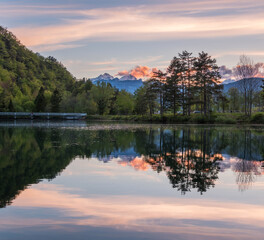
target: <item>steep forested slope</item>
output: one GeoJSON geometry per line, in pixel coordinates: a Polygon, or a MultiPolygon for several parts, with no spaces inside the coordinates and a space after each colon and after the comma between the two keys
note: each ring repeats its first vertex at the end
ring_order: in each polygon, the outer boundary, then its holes
{"type": "Polygon", "coordinates": [[[75,80],[73,76],[68,72],[66,68],[53,57],[48,57],[46,58],[38,54],[34,53],[21,44],[13,34],[4,28],[0,26],[0,111],[7,111],[11,100],[15,111],[31,111],[34,105],[34,100],[41,86],[45,89],[45,94],[49,97],[54,89],[58,88],[61,92],[72,91],[75,80]]]}

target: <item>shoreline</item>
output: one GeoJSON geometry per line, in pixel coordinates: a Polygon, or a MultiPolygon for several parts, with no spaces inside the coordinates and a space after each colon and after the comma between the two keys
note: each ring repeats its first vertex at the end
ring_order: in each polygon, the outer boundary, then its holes
{"type": "Polygon", "coordinates": [[[62,118],[58,116],[49,118],[43,117],[36,117],[32,118],[28,117],[19,117],[15,118],[11,117],[0,117],[0,122],[11,121],[73,121],[83,121],[87,122],[91,121],[106,122],[124,122],[133,123],[166,124],[189,125],[226,125],[249,126],[264,126],[264,113],[255,113],[250,117],[242,114],[220,113],[214,113],[209,116],[204,116],[200,114],[193,114],[189,116],[181,115],[175,115],[167,114],[162,116],[158,115],[101,115],[87,115],[83,118],[68,118],[66,117],[62,118]]]}
{"type": "Polygon", "coordinates": [[[197,125],[251,125],[255,125],[259,126],[264,125],[264,113],[258,113],[254,114],[250,117],[242,114],[236,114],[223,113],[219,114],[212,114],[209,118],[209,116],[206,117],[202,115],[193,115],[189,116],[181,115],[172,116],[174,115],[165,115],[161,117],[160,115],[154,115],[150,116],[142,115],[88,115],[86,119],[88,121],[120,121],[144,123],[154,123],[169,124],[192,125],[192,124],[197,125]]]}

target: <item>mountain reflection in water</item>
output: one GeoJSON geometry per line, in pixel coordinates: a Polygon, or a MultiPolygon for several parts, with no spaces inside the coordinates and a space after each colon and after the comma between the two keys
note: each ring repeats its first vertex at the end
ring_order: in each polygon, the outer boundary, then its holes
{"type": "Polygon", "coordinates": [[[11,204],[13,199],[30,184],[37,183],[44,179],[53,179],[67,167],[71,161],[78,157],[88,159],[95,156],[99,161],[107,162],[116,157],[120,165],[133,167],[137,170],[143,170],[151,169],[157,172],[164,172],[172,186],[183,194],[195,189],[202,194],[215,185],[219,172],[231,168],[236,174],[236,180],[240,190],[245,190],[254,182],[258,175],[264,174],[261,167],[264,151],[264,147],[262,143],[264,139],[264,132],[255,129],[245,129],[229,128],[229,129],[210,127],[180,127],[148,125],[141,127],[133,126],[117,129],[105,128],[94,129],[54,128],[0,128],[0,152],[1,156],[0,163],[0,199],[1,207],[11,204]]]}

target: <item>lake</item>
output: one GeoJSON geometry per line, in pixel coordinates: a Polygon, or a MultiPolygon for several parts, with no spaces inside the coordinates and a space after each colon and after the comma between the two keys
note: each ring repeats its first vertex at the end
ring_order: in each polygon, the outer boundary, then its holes
{"type": "Polygon", "coordinates": [[[214,126],[194,126],[103,123],[69,122],[29,122],[17,121],[15,122],[0,122],[0,239],[5,240],[88,239],[99,240],[137,239],[196,240],[251,239],[258,240],[263,239],[264,227],[264,127],[214,126]]]}

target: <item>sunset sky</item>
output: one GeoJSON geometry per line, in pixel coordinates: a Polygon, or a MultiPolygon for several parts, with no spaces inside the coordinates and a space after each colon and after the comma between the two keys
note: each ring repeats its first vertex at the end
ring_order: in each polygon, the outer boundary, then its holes
{"type": "Polygon", "coordinates": [[[171,59],[179,52],[186,50],[196,54],[204,50],[217,59],[218,65],[226,65],[229,69],[236,65],[241,54],[245,54],[253,58],[255,62],[264,62],[264,0],[258,0],[200,0],[93,0],[0,0],[0,25],[7,28],[14,33],[23,44],[34,51],[46,56],[52,55],[60,61],[78,78],[87,77],[94,77],[105,72],[115,75],[119,72],[129,71],[138,66],[144,66],[146,74],[152,68],[159,68],[164,70],[168,65],[171,59]]]}

